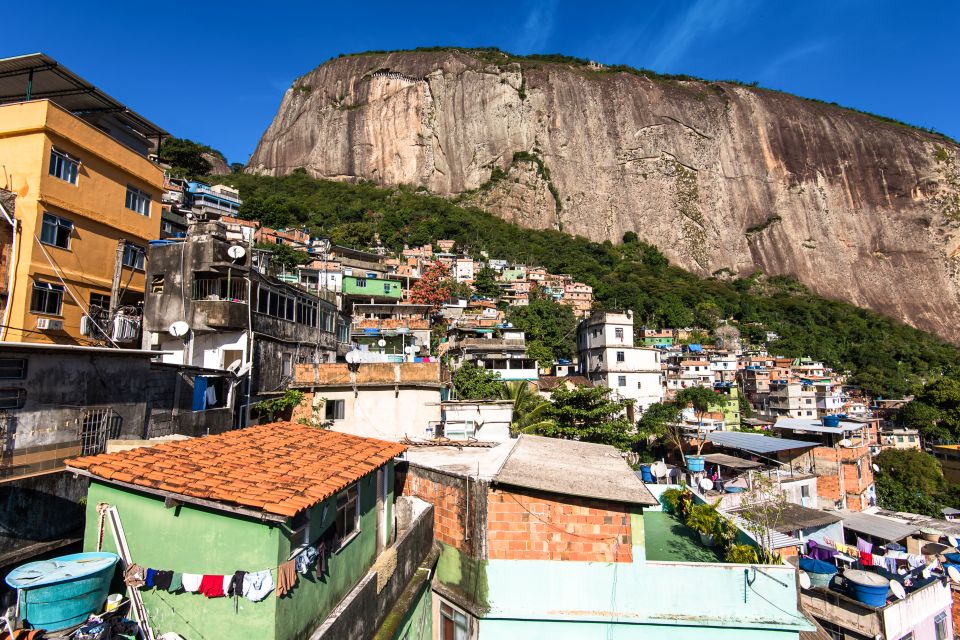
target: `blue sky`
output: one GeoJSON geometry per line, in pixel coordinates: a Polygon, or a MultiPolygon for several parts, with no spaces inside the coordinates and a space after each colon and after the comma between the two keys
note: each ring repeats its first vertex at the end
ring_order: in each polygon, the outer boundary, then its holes
{"type": "Polygon", "coordinates": [[[105,0],[94,4],[47,0],[42,17],[26,2],[4,7],[4,23],[11,25],[0,42],[0,56],[42,51],[176,135],[201,141],[223,151],[230,161],[245,162],[293,79],[339,53],[424,46],[494,46],[517,53],[561,53],[602,61],[717,79],[737,79],[870,111],[960,137],[960,50],[956,47],[960,2],[869,0],[808,0],[801,2],[746,0],[635,0],[631,2],[500,1],[468,2],[305,2],[286,0],[271,2],[123,3],[105,0]]]}

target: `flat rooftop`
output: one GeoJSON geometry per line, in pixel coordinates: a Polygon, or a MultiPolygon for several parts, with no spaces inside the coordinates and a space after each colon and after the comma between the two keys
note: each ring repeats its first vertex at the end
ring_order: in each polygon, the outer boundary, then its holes
{"type": "Polygon", "coordinates": [[[690,529],[671,514],[664,511],[643,511],[646,560],[653,561],[707,563],[720,563],[724,560],[715,548],[708,548],[701,544],[698,534],[690,529]]]}

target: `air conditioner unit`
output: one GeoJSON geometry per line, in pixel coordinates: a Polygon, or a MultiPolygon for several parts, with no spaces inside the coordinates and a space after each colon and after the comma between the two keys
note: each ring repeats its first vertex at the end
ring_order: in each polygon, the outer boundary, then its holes
{"type": "Polygon", "coordinates": [[[37,322],[37,329],[43,331],[59,331],[63,329],[63,322],[62,320],[46,318],[40,318],[37,322]]]}
{"type": "Polygon", "coordinates": [[[90,317],[86,316],[82,316],[80,324],[80,333],[85,336],[92,337],[96,328],[93,322],[90,317]]]}

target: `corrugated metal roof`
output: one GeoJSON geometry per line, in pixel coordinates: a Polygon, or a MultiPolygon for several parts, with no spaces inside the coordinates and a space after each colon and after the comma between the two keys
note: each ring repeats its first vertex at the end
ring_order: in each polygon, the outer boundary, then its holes
{"type": "Polygon", "coordinates": [[[87,82],[42,52],[25,55],[0,59],[0,104],[21,102],[26,99],[27,79],[32,71],[31,100],[49,100],[64,109],[76,114],[104,112],[113,114],[124,124],[146,138],[164,137],[169,135],[166,131],[87,82]]]}
{"type": "Polygon", "coordinates": [[[760,463],[751,461],[721,453],[705,454],[703,458],[708,462],[735,469],[755,469],[764,466],[760,463]]]}
{"type": "MultiPolygon", "coordinates": [[[[770,540],[772,550],[795,546],[800,546],[802,542],[794,536],[771,529],[766,537],[770,540]]],[[[751,531],[751,527],[755,526],[738,514],[734,512],[724,512],[726,516],[730,517],[738,528],[742,530],[745,534],[756,541],[758,545],[762,544],[751,531]]]]}
{"type": "Polygon", "coordinates": [[[864,424],[845,421],[841,421],[838,427],[828,427],[823,425],[819,419],[814,420],[799,418],[780,418],[774,425],[774,429],[784,429],[798,431],[821,433],[842,433],[858,431],[864,428],[864,424]]]}
{"type": "Polygon", "coordinates": [[[758,434],[730,431],[712,432],[707,437],[708,441],[716,445],[726,447],[738,449],[749,452],[763,454],[772,453],[794,449],[813,448],[819,446],[818,443],[781,438],[777,438],[758,434]]]}
{"type": "Polygon", "coordinates": [[[860,512],[838,511],[837,515],[842,518],[844,528],[875,537],[879,539],[894,542],[915,534],[921,531],[918,527],[883,517],[860,512]]]}

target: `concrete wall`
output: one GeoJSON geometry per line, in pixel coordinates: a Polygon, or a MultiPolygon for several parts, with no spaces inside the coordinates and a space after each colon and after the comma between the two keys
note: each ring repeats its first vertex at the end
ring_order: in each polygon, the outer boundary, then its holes
{"type": "Polygon", "coordinates": [[[437,422],[440,418],[440,389],[404,386],[397,389],[390,387],[360,387],[355,390],[348,388],[320,388],[305,393],[301,407],[307,407],[306,415],[317,424],[325,420],[326,402],[344,401],[344,418],[333,422],[331,429],[339,432],[394,441],[399,441],[405,437],[420,438],[425,437],[428,424],[437,422]]]}
{"type": "Polygon", "coordinates": [[[381,554],[371,569],[339,604],[318,630],[310,636],[310,640],[363,640],[375,637],[384,639],[429,640],[432,634],[430,598],[424,595],[429,593],[429,582],[427,578],[438,554],[433,553],[433,513],[428,504],[420,502],[418,515],[398,535],[396,543],[381,554]]]}
{"type": "Polygon", "coordinates": [[[476,431],[475,436],[478,440],[500,442],[508,440],[510,436],[510,427],[513,415],[513,407],[512,402],[495,402],[447,401],[442,404],[441,411],[443,421],[452,423],[451,428],[461,428],[463,422],[470,421],[474,423],[476,431]]]}
{"type": "Polygon", "coordinates": [[[73,538],[81,539],[84,523],[84,509],[80,502],[86,495],[88,482],[85,478],[78,478],[65,472],[58,471],[0,483],[0,568],[25,561],[48,548],[55,548],[73,538]]]}

